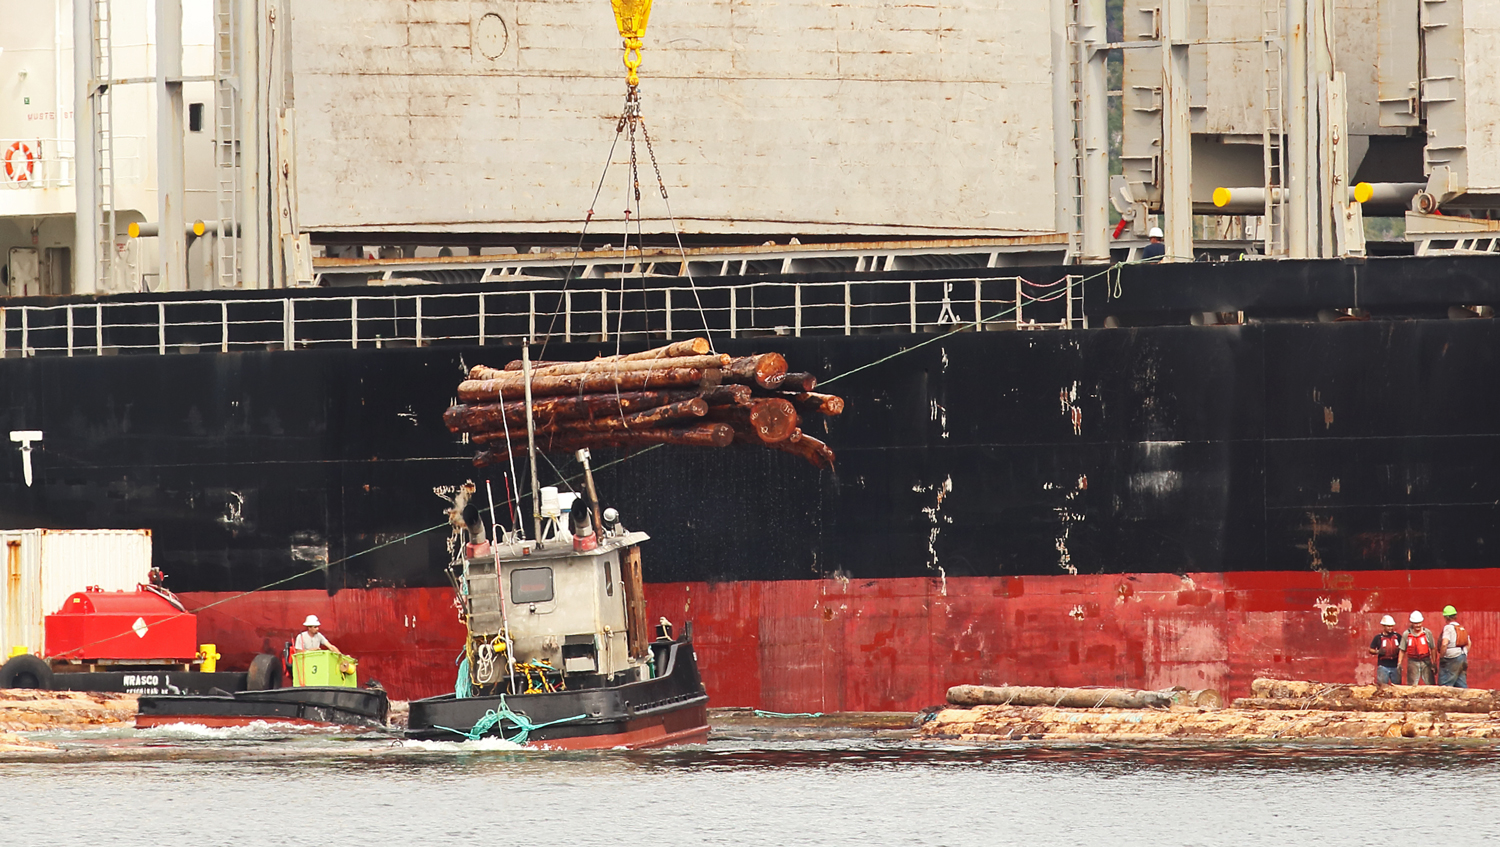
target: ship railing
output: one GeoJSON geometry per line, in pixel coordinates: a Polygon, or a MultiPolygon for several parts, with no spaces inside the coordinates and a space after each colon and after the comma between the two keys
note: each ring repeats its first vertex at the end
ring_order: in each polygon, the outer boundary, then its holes
{"type": "MultiPolygon", "coordinates": [[[[53,189],[73,186],[75,177],[75,142],[73,138],[31,137],[0,138],[0,190],[22,191],[36,189],[53,189]]],[[[122,184],[132,184],[140,181],[146,137],[142,136],[115,135],[113,161],[116,180],[122,184]]]]}
{"type": "Polygon", "coordinates": [[[515,344],[524,339],[568,342],[682,338],[707,333],[715,337],[859,335],[877,333],[928,333],[967,329],[980,330],[1084,327],[1080,279],[1074,276],[1040,283],[1021,277],[985,277],[806,281],[765,280],[731,284],[665,284],[660,278],[644,288],[512,289],[341,294],[334,290],[287,292],[281,297],[136,299],[0,307],[0,355],[20,357],[425,346],[515,344]]]}

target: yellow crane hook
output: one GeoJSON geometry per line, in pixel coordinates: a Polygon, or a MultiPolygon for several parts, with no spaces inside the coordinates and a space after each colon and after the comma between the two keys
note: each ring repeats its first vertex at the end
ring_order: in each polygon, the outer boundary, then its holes
{"type": "Polygon", "coordinates": [[[638,84],[638,69],[642,61],[640,52],[651,9],[651,0],[610,0],[612,5],[619,33],[624,41],[624,53],[623,60],[627,70],[627,84],[633,88],[638,84]]]}

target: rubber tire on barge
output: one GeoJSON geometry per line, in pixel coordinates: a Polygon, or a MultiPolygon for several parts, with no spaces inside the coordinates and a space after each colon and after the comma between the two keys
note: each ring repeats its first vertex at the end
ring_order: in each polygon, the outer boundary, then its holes
{"type": "MultiPolygon", "coordinates": [[[[410,702],[407,738],[457,742],[492,711],[501,712],[504,706],[540,727],[530,732],[526,745],[562,749],[646,748],[707,741],[709,730],[706,712],[708,700],[689,638],[671,642],[657,642],[651,645],[662,674],[652,679],[610,686],[574,689],[547,693],[506,695],[503,706],[499,695],[458,698],[452,693],[410,702]]],[[[515,738],[521,728],[509,720],[501,720],[483,734],[487,737],[515,738]]]]}
{"type": "Polygon", "coordinates": [[[53,672],[49,664],[36,656],[28,654],[21,654],[13,657],[0,666],[0,689],[33,689],[48,690],[52,689],[53,672]]]}

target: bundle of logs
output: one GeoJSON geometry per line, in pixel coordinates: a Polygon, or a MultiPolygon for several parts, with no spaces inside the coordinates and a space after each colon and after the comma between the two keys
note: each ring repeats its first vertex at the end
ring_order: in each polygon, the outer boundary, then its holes
{"type": "Polygon", "coordinates": [[[1251,685],[1252,697],[1235,699],[1233,706],[1244,709],[1307,710],[1377,712],[1443,712],[1481,714],[1500,712],[1500,704],[1494,691],[1436,686],[1326,684],[1313,682],[1267,679],[1255,679],[1251,685]]]}
{"type": "MultiPolygon", "coordinates": [[[[723,447],[733,444],[763,446],[800,456],[817,467],[831,469],[835,456],[826,444],[801,430],[802,414],[834,416],[843,411],[843,399],[814,391],[817,379],[812,374],[789,372],[785,357],[774,352],[734,358],[711,353],[707,339],[696,338],[637,353],[604,357],[586,362],[533,362],[530,383],[537,450],[555,452],[597,447],[632,447],[665,444],[723,447]]],[[[478,467],[505,462],[512,452],[525,454],[527,443],[527,412],[522,361],[513,361],[499,369],[476,365],[458,388],[459,404],[448,409],[443,418],[450,431],[469,433],[471,442],[483,448],[474,459],[478,467]]]]}

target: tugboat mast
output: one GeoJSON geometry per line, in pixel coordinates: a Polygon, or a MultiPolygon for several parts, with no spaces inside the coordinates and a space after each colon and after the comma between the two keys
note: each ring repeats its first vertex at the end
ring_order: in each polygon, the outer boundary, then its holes
{"type": "Polygon", "coordinates": [[[522,342],[522,363],[528,447],[528,460],[530,467],[531,492],[533,511],[534,537],[539,544],[542,538],[539,487],[535,446],[535,425],[532,409],[532,369],[529,354],[529,339],[522,342]]]}

